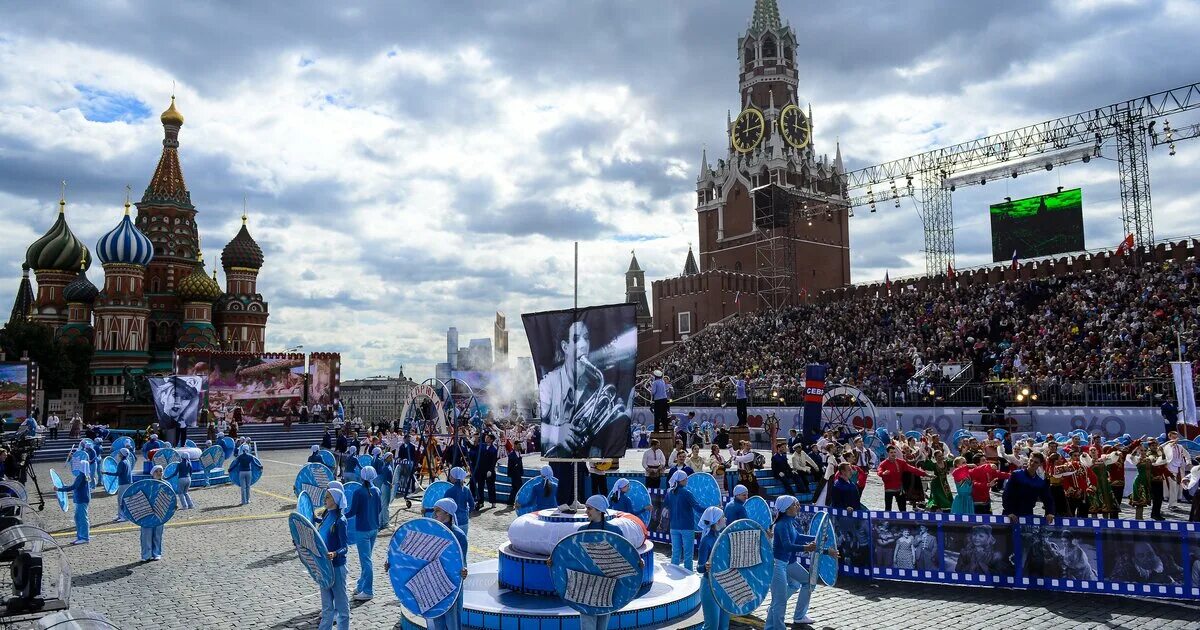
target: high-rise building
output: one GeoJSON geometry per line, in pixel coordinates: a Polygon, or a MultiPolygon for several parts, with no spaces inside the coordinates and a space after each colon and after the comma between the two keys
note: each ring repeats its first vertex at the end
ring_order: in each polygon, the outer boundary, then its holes
{"type": "Polygon", "coordinates": [[[458,353],[459,349],[458,342],[458,331],[456,327],[449,327],[446,338],[447,342],[447,362],[451,369],[457,369],[458,361],[458,353]]]}
{"type": "Polygon", "coordinates": [[[464,371],[490,371],[493,367],[492,339],[487,338],[470,339],[468,347],[460,349],[458,369],[464,371]]]}
{"type": "Polygon", "coordinates": [[[494,326],[494,359],[493,363],[497,369],[508,369],[508,361],[509,339],[505,316],[501,313],[497,311],[494,326]]]}

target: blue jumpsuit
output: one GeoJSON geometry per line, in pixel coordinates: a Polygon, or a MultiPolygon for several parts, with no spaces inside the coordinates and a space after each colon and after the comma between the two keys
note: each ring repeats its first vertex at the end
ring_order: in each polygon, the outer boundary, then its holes
{"type": "Polygon", "coordinates": [[[682,560],[684,567],[690,571],[693,567],[693,556],[692,547],[694,539],[696,512],[702,508],[693,495],[686,487],[677,487],[667,492],[666,500],[669,511],[669,525],[672,549],[672,556],[671,563],[679,566],[682,560]]]}
{"type": "Polygon", "coordinates": [[[552,509],[557,507],[557,494],[558,484],[554,481],[549,481],[544,477],[539,477],[530,482],[532,489],[531,491],[534,497],[534,510],[552,509]],[[545,492],[545,485],[549,483],[549,492],[545,492]]]}
{"type": "Polygon", "coordinates": [[[725,506],[724,513],[726,521],[731,524],[737,520],[749,518],[745,506],[745,501],[739,500],[735,498],[725,506]]]}
{"type": "Polygon", "coordinates": [[[454,500],[458,507],[456,514],[457,525],[466,535],[469,531],[469,514],[474,508],[474,498],[472,492],[461,481],[455,481],[452,486],[446,493],[445,498],[449,498],[454,500]]]}
{"type": "Polygon", "coordinates": [[[190,461],[185,460],[180,462],[177,468],[178,471],[177,476],[178,478],[177,483],[179,490],[177,498],[183,509],[193,509],[195,506],[189,494],[191,483],[191,466],[190,461]]]}
{"type": "Polygon", "coordinates": [[[704,630],[728,630],[730,622],[730,615],[715,602],[711,583],[712,579],[706,567],[717,538],[717,534],[711,526],[701,539],[697,559],[699,572],[702,576],[701,592],[704,621],[704,630]]]}
{"type": "Polygon", "coordinates": [[[610,497],[610,508],[614,510],[633,514],[633,505],[627,494],[616,490],[610,497]]]}
{"type": "Polygon", "coordinates": [[[241,505],[247,505],[250,501],[250,491],[254,468],[261,466],[251,454],[243,453],[236,457],[230,468],[231,472],[231,478],[235,472],[237,477],[231,479],[234,483],[238,484],[241,490],[241,505]]]}
{"type": "Polygon", "coordinates": [[[784,630],[784,617],[788,600],[799,591],[799,595],[795,611],[794,622],[799,622],[807,610],[812,591],[807,570],[797,562],[797,554],[802,553],[804,546],[814,541],[815,537],[800,533],[796,519],[785,514],[779,517],[774,526],[774,536],[773,553],[775,566],[770,588],[771,602],[763,630],[784,630]]]}
{"type": "MultiPolygon", "coordinates": [[[[454,604],[444,615],[434,618],[426,618],[427,630],[459,630],[461,626],[461,620],[463,604],[462,599],[462,590],[454,604]]],[[[452,524],[449,528],[459,543],[465,558],[468,551],[467,536],[464,530],[452,524]]]]}
{"type": "Polygon", "coordinates": [[[351,533],[360,558],[361,574],[356,586],[356,592],[373,598],[373,563],[372,554],[378,531],[381,498],[380,491],[370,481],[362,481],[363,489],[355,493],[349,509],[349,516],[355,517],[356,532],[351,533]]]}
{"type": "Polygon", "coordinates": [[[339,630],[350,630],[350,611],[347,590],[347,578],[346,559],[348,547],[347,538],[347,523],[339,508],[327,511],[322,520],[319,532],[326,545],[327,550],[335,554],[331,562],[333,566],[333,582],[329,587],[321,589],[322,612],[318,630],[330,630],[334,627],[335,621],[339,630]]]}
{"type": "Polygon", "coordinates": [[[91,491],[91,486],[86,476],[82,474],[77,474],[71,486],[56,488],[57,491],[72,491],[72,499],[75,505],[74,521],[76,528],[76,536],[79,541],[90,541],[90,527],[89,514],[91,491]]]}

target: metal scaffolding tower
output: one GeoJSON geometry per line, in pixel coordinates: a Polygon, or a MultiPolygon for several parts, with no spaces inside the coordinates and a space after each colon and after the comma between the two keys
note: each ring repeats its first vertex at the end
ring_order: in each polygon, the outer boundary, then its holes
{"type": "Polygon", "coordinates": [[[1145,123],[1140,111],[1127,110],[1116,131],[1118,160],[1120,173],[1120,194],[1124,234],[1133,234],[1137,244],[1153,244],[1153,223],[1147,155],[1147,136],[1145,123]]]}

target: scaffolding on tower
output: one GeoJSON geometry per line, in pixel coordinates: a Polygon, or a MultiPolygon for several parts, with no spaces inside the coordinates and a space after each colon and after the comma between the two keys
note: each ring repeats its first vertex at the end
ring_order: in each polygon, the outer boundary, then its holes
{"type": "Polygon", "coordinates": [[[833,213],[849,211],[849,204],[846,200],[821,193],[771,183],[751,190],[754,213],[756,275],[758,279],[757,291],[764,311],[773,312],[798,303],[801,289],[797,283],[797,245],[802,239],[800,232],[802,226],[812,227],[813,218],[832,217],[833,213]]]}

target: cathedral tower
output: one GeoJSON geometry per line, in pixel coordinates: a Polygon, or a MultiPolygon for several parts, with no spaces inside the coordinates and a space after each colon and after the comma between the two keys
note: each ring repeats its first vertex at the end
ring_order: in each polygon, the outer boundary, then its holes
{"type": "Polygon", "coordinates": [[[226,286],[225,295],[217,304],[218,311],[217,324],[227,351],[265,352],[265,332],[268,315],[268,306],[257,289],[257,276],[264,262],[263,251],[247,230],[247,216],[243,213],[241,229],[222,251],[221,261],[226,275],[226,286]]]}
{"type": "Polygon", "coordinates": [[[636,318],[637,328],[641,330],[650,328],[652,324],[652,317],[648,305],[645,286],[645,273],[640,267],[635,253],[631,252],[631,260],[629,268],[625,274],[626,286],[626,293],[625,302],[636,304],[636,318]]]}
{"type": "Polygon", "coordinates": [[[151,240],[135,227],[130,216],[130,204],[126,200],[124,217],[116,227],[102,237],[97,244],[97,256],[104,269],[104,287],[95,302],[95,351],[92,361],[92,395],[98,398],[116,398],[123,394],[122,371],[126,368],[137,371],[143,371],[150,361],[148,325],[151,309],[145,290],[146,268],[153,260],[153,246],[151,240]]]}
{"type": "Polygon", "coordinates": [[[72,232],[66,221],[65,192],[59,203],[59,212],[56,220],[48,232],[28,247],[26,254],[26,265],[35,272],[37,283],[37,291],[31,314],[33,321],[42,323],[57,329],[68,322],[67,301],[63,294],[63,289],[77,277],[82,260],[84,271],[90,264],[90,256],[86,247],[72,232]]]}

